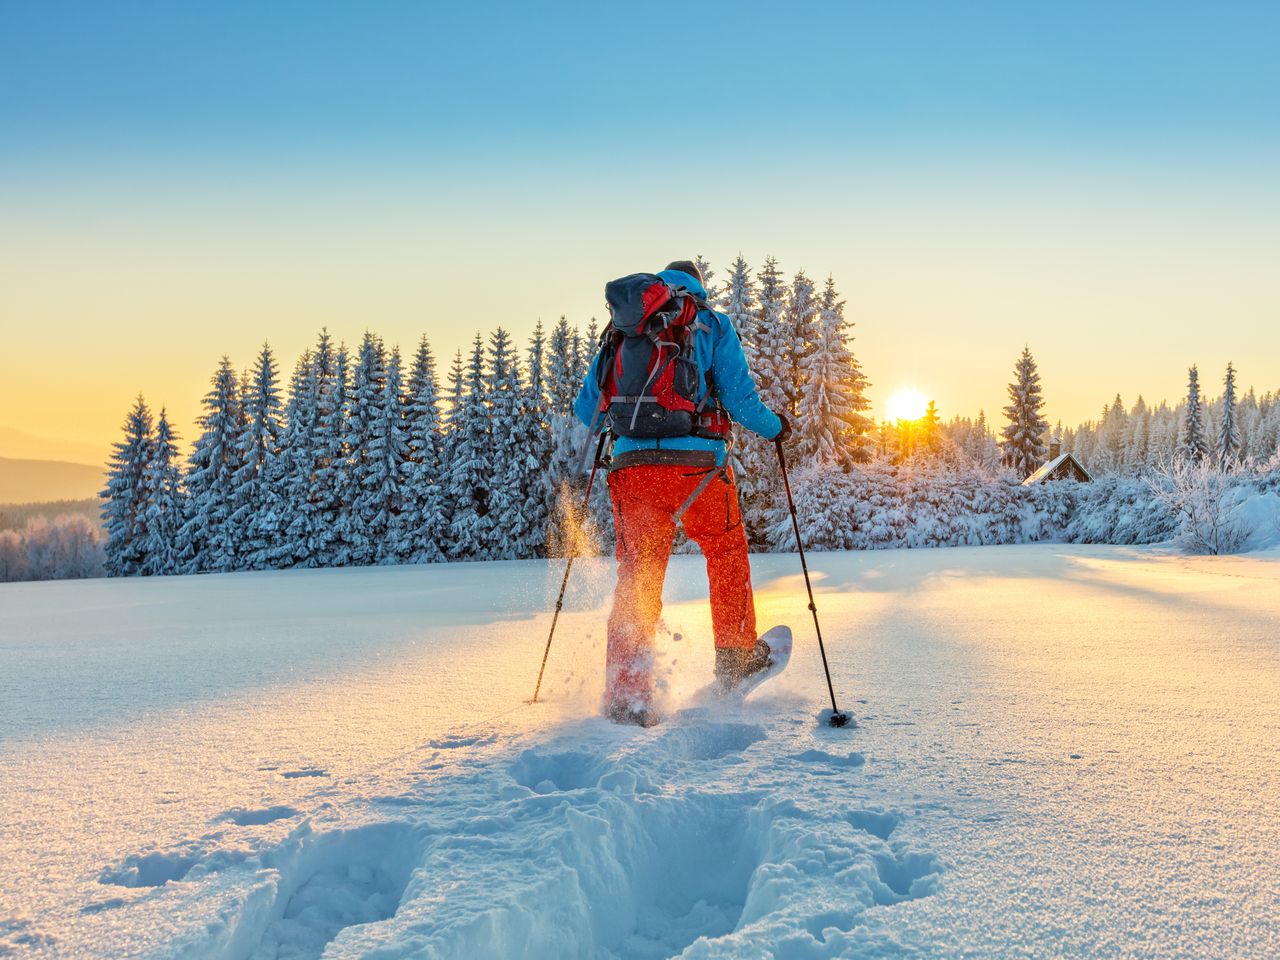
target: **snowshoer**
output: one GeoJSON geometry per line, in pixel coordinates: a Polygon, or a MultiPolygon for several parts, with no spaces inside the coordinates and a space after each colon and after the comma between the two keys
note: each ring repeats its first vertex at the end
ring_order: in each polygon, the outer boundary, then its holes
{"type": "Polygon", "coordinates": [[[652,653],[666,569],[678,523],[704,554],[709,579],[718,684],[725,692],[752,685],[745,682],[786,659],[757,634],[746,537],[734,477],[726,458],[730,419],[767,440],[782,441],[790,432],[789,423],[761,402],[737,333],[728,317],[708,307],[700,270],[690,261],[675,261],[657,275],[637,274],[606,285],[611,318],[575,403],[575,414],[593,430],[611,429],[616,438],[608,479],[616,531],[618,574],[607,639],[606,713],[616,722],[649,726],[659,721],[653,705],[652,653]]]}

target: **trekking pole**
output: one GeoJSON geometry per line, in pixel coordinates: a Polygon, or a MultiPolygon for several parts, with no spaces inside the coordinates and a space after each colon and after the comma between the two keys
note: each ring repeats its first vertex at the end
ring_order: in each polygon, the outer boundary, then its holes
{"type": "MultiPolygon", "coordinates": [[[[554,611],[547,642],[542,659],[533,697],[528,703],[537,703],[541,685],[558,618],[562,610],[563,602],[577,547],[575,543],[567,559],[566,565],[554,611]]],[[[584,518],[589,508],[590,496],[598,469],[601,464],[608,431],[601,432],[583,502],[582,515],[584,518]]]]}
{"type": "Polygon", "coordinates": [[[808,594],[808,607],[812,614],[826,680],[832,706],[832,713],[828,723],[834,727],[842,727],[848,724],[851,718],[847,713],[838,710],[815,602],[798,524],[797,513],[789,483],[786,461],[781,441],[775,441],[776,447],[798,551],[808,594]]]}

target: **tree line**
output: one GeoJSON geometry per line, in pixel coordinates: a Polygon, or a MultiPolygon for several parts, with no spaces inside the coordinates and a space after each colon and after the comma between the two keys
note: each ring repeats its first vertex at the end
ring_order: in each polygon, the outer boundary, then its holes
{"type": "MultiPolygon", "coordinates": [[[[123,439],[114,446],[103,504],[106,571],[115,576],[284,568],[534,558],[609,547],[612,531],[607,491],[599,484],[584,516],[579,515],[592,443],[570,408],[597,349],[599,326],[593,318],[584,330],[562,317],[548,334],[540,323],[523,349],[501,327],[456,353],[441,385],[431,344],[424,336],[409,359],[368,331],[353,350],[323,331],[283,384],[276,357],[267,344],[241,373],[224,356],[212,376],[192,452],[185,458],[164,409],[154,414],[141,395],[125,419],[123,439]]],[[[903,512],[906,494],[883,478],[909,468],[913,502],[920,502],[918,467],[943,467],[931,482],[953,485],[972,473],[984,492],[965,501],[1007,512],[1011,508],[986,480],[1015,485],[1045,462],[1054,435],[1095,474],[1145,475],[1177,460],[1226,464],[1242,459],[1267,460],[1280,444],[1280,397],[1237,393],[1234,368],[1228,367],[1222,398],[1209,402],[1201,394],[1196,367],[1191,368],[1188,395],[1178,406],[1108,403],[1099,422],[1050,429],[1037,364],[1028,348],[1016,359],[998,434],[985,417],[943,419],[932,401],[921,420],[876,423],[868,414],[868,380],[852,348],[853,330],[832,277],[818,285],[801,270],[788,278],[772,256],[754,271],[740,255],[717,286],[710,265],[700,261],[711,301],[736,325],[765,404],[790,418],[795,431],[787,455],[802,478],[814,528],[833,531],[819,541],[861,543],[866,509],[903,512]],[[865,509],[842,501],[874,490],[865,509]]],[[[744,522],[753,550],[785,547],[782,487],[773,445],[739,430],[729,452],[741,491],[744,522]]],[[[931,533],[922,542],[947,542],[931,533]]]]}
{"type": "MultiPolygon", "coordinates": [[[[563,554],[582,537],[575,504],[581,495],[589,437],[570,409],[596,351],[599,330],[594,318],[584,332],[562,317],[548,335],[540,323],[522,351],[502,327],[456,354],[441,387],[434,353],[425,335],[409,359],[370,331],[353,350],[324,332],[296,362],[285,386],[271,346],[263,345],[251,368],[239,373],[225,356],[212,375],[192,452],[185,459],[165,410],[155,414],[141,395],[126,416],[122,439],[114,445],[103,497],[107,571],[112,575],[152,575],[284,568],[527,558],[563,554]]],[[[795,424],[794,458],[803,463],[847,467],[873,457],[865,377],[850,347],[851,327],[832,278],[819,288],[801,269],[788,281],[773,257],[754,273],[740,256],[729,269],[725,285],[708,291],[739,331],[766,403],[795,424]]],[[[741,438],[732,450],[754,526],[762,531],[779,484],[770,444],[741,438]]],[[[592,506],[587,526],[605,536],[608,504],[601,492],[592,506]]]]}

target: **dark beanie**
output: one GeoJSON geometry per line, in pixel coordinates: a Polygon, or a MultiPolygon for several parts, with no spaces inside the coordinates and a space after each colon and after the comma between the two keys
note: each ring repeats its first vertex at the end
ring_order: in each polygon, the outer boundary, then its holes
{"type": "Polygon", "coordinates": [[[697,279],[699,283],[703,282],[702,274],[694,262],[687,260],[680,260],[669,263],[664,269],[681,271],[686,273],[697,279]]]}

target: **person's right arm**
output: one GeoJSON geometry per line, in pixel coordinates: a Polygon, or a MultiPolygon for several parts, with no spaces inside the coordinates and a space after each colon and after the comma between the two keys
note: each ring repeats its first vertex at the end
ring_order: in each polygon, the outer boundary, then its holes
{"type": "Polygon", "coordinates": [[[723,315],[717,315],[718,321],[713,356],[713,377],[718,398],[733,420],[765,439],[771,440],[777,437],[783,426],[778,416],[767,408],[760,399],[738,335],[731,321],[723,315]]]}

